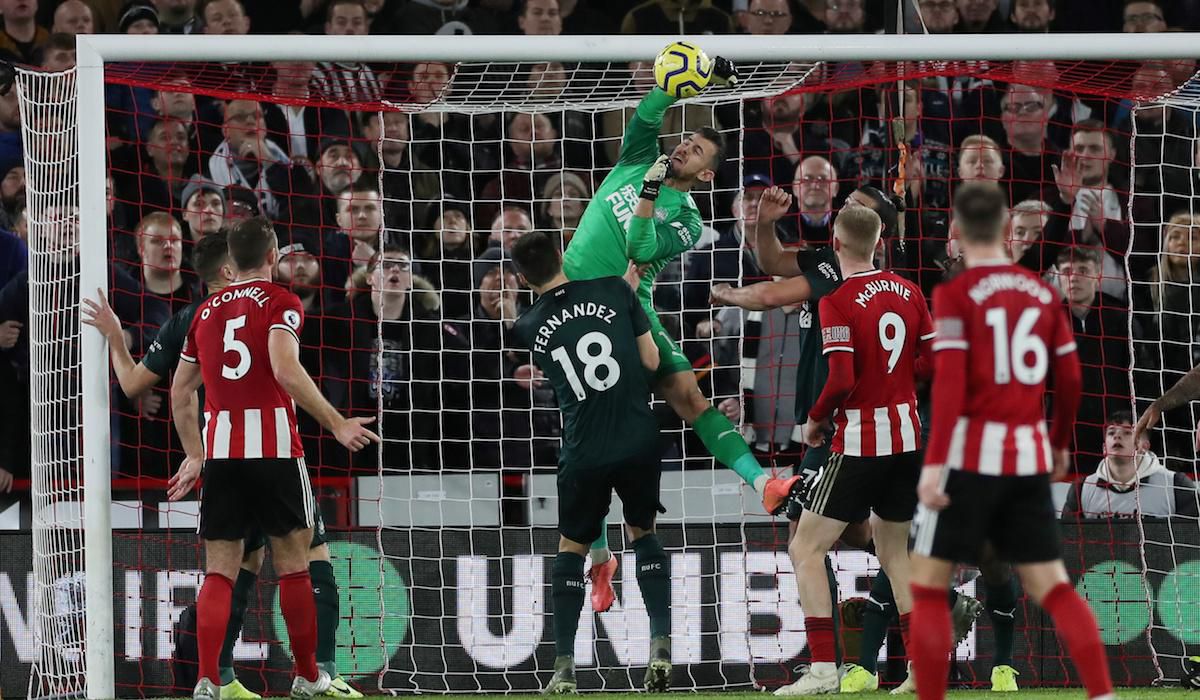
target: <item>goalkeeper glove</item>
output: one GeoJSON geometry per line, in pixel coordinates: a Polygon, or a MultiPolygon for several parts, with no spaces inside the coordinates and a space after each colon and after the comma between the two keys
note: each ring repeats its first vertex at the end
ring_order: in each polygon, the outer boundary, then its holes
{"type": "Polygon", "coordinates": [[[643,179],[643,186],[640,194],[641,198],[653,201],[657,199],[662,184],[665,179],[673,175],[671,163],[669,155],[664,154],[659,156],[646,172],[643,179]]]}
{"type": "Polygon", "coordinates": [[[731,60],[721,57],[717,57],[713,58],[712,74],[709,85],[714,84],[724,87],[736,87],[739,81],[739,77],[737,72],[737,68],[731,60]]]}

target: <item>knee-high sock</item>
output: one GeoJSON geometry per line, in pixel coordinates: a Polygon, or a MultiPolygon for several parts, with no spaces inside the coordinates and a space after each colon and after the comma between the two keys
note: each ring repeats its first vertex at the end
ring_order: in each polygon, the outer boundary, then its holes
{"type": "Polygon", "coordinates": [[[219,658],[219,672],[221,685],[227,685],[235,680],[236,676],[233,669],[233,662],[232,658],[233,648],[243,628],[245,614],[248,607],[249,597],[257,582],[257,575],[245,569],[239,569],[238,577],[232,589],[231,604],[228,625],[219,658]]]}
{"type": "Polygon", "coordinates": [[[306,570],[279,577],[279,592],[280,604],[287,628],[292,653],[294,657],[296,673],[308,680],[315,680],[318,676],[315,654],[317,632],[316,627],[316,607],[313,597],[312,584],[308,571],[306,570]]]}
{"type": "Polygon", "coordinates": [[[717,461],[731,469],[756,490],[761,488],[760,477],[767,476],[751,452],[742,436],[727,418],[717,410],[711,406],[697,418],[692,427],[703,443],[717,461]]]}
{"type": "Polygon", "coordinates": [[[671,590],[671,578],[670,561],[655,534],[651,533],[643,536],[633,542],[637,568],[636,576],[650,620],[650,633],[651,639],[667,636],[671,633],[671,612],[670,608],[671,590]]]}
{"type": "Polygon", "coordinates": [[[217,573],[207,573],[197,600],[197,642],[199,662],[199,678],[206,678],[216,684],[220,684],[219,669],[219,658],[221,646],[228,626],[233,588],[233,582],[225,576],[217,573]]]}
{"type": "Polygon", "coordinates": [[[337,631],[340,620],[340,598],[338,586],[333,570],[332,563],[327,561],[314,561],[309,563],[309,570],[316,613],[316,626],[317,632],[315,656],[320,669],[324,670],[333,678],[337,678],[336,661],[337,631]]]}
{"type": "Polygon", "coordinates": [[[1096,698],[1112,694],[1113,689],[1105,649],[1099,634],[1095,618],[1087,604],[1069,583],[1059,583],[1045,597],[1041,605],[1052,618],[1059,635],[1072,658],[1090,698],[1096,698]]]}
{"type": "Polygon", "coordinates": [[[986,593],[986,606],[993,628],[995,647],[993,666],[1012,664],[1015,629],[1015,613],[1019,592],[1015,577],[1010,577],[1005,582],[991,585],[984,581],[986,593]]]}
{"type": "Polygon", "coordinates": [[[579,621],[585,598],[584,567],[584,557],[571,552],[558,552],[553,564],[552,575],[553,626],[555,638],[556,656],[573,656],[575,642],[579,621]]]}
{"type": "Polygon", "coordinates": [[[843,663],[840,633],[840,620],[839,595],[837,581],[832,565],[831,558],[826,554],[824,561],[831,602],[831,620],[835,660],[839,666],[843,663]]]}
{"type": "Polygon", "coordinates": [[[863,617],[863,627],[859,665],[872,673],[877,673],[878,656],[896,611],[894,597],[889,578],[881,569],[873,581],[869,599],[863,617]]]}
{"type": "Polygon", "coordinates": [[[921,700],[943,700],[945,696],[949,670],[949,657],[952,647],[952,629],[950,612],[946,602],[946,591],[942,588],[933,588],[912,584],[913,608],[911,615],[911,647],[908,651],[912,661],[921,700]]]}

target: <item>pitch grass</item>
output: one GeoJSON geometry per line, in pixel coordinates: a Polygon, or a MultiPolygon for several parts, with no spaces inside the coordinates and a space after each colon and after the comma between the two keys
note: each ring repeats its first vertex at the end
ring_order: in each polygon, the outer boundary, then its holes
{"type": "MultiPolygon", "coordinates": [[[[973,698],[980,700],[990,697],[1016,700],[1030,697],[1086,700],[1086,695],[1081,688],[1066,689],[1022,689],[1015,693],[991,695],[987,689],[969,690],[953,690],[948,692],[947,698],[973,698]]],[[[1117,700],[1159,700],[1165,698],[1184,697],[1200,699],[1200,691],[1177,688],[1116,688],[1117,700]]],[[[771,694],[764,692],[712,692],[696,693],[681,690],[671,692],[682,700],[764,700],[771,694]]],[[[495,697],[499,700],[546,700],[547,696],[527,694],[511,695],[482,693],[469,695],[456,693],[451,695],[428,694],[424,697],[462,698],[466,697],[481,698],[495,697]]],[[[632,691],[624,693],[582,693],[578,696],[587,700],[628,700],[635,695],[649,695],[639,692],[632,691]]],[[[885,689],[872,693],[857,694],[847,697],[884,699],[890,697],[885,689]]],[[[363,700],[396,700],[397,696],[390,695],[376,696],[367,695],[363,700]]],[[[908,700],[916,700],[916,695],[907,695],[908,700]]],[[[179,698],[176,700],[190,700],[190,698],[179,698]]]]}
{"type": "MultiPolygon", "coordinates": [[[[1018,699],[1032,697],[1086,700],[1086,695],[1082,689],[1022,689],[1016,693],[992,696],[988,690],[954,690],[948,693],[948,698],[975,698],[979,700],[989,697],[1018,699]]],[[[1200,692],[1177,688],[1138,688],[1122,689],[1118,688],[1116,692],[1118,700],[1156,700],[1173,697],[1190,697],[1200,700],[1200,692]]],[[[693,693],[688,691],[675,691],[671,693],[687,700],[764,700],[769,694],[762,692],[693,693]]],[[[630,700],[630,696],[642,693],[582,693],[580,697],[590,700],[630,700]]],[[[517,695],[483,694],[465,696],[457,694],[449,697],[493,697],[506,700],[544,700],[545,696],[535,695],[517,695]]],[[[853,698],[885,698],[890,697],[885,690],[874,693],[855,694],[853,698]]],[[[367,696],[366,700],[395,700],[395,696],[367,696]]],[[[915,695],[904,696],[915,700],[915,695]]]]}

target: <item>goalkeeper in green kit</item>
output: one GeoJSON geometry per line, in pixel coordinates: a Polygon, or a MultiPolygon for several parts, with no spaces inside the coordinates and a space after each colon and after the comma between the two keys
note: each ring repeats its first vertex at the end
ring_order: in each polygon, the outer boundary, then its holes
{"type": "MultiPolygon", "coordinates": [[[[765,511],[774,514],[783,507],[795,477],[780,479],[764,472],[737,429],[701,394],[690,363],[660,322],[652,304],[653,280],[669,262],[694,246],[702,234],[701,216],[689,191],[699,184],[711,182],[723,158],[725,138],[717,131],[707,126],[685,136],[669,155],[660,154],[658,140],[664,114],[677,99],[656,87],[642,99],[627,127],[616,165],[598,188],[585,211],[563,259],[563,271],[569,280],[583,280],[624,275],[631,261],[644,269],[637,295],[650,321],[651,331],[661,359],[654,379],[658,392],[683,420],[690,424],[715,459],[733,470],[762,496],[765,511]]],[[[592,607],[599,612],[609,609],[615,597],[610,582],[617,565],[607,547],[606,529],[601,529],[601,538],[592,544],[592,607]]],[[[737,82],[736,69],[729,60],[717,57],[713,62],[711,82],[730,86],[737,82]]]]}

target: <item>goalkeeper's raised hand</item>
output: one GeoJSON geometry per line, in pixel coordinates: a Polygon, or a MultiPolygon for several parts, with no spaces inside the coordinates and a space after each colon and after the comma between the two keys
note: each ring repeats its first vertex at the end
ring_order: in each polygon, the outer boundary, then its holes
{"type": "Polygon", "coordinates": [[[739,81],[739,78],[736,67],[731,60],[718,56],[713,59],[712,74],[709,85],[714,85],[722,87],[736,87],[739,81]]]}
{"type": "Polygon", "coordinates": [[[640,195],[642,199],[653,201],[657,199],[662,184],[665,179],[672,176],[672,169],[669,155],[664,154],[659,156],[647,170],[643,179],[643,185],[640,195]]]}

